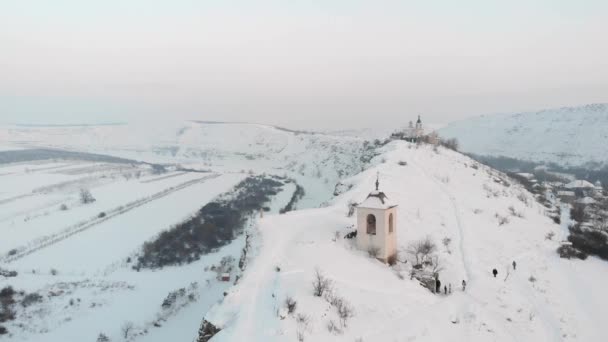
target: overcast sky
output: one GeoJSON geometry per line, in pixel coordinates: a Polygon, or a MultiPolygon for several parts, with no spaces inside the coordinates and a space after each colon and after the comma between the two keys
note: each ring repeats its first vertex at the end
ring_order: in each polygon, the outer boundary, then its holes
{"type": "Polygon", "coordinates": [[[262,122],[297,128],[328,128],[400,125],[420,113],[427,122],[442,123],[475,115],[530,110],[608,101],[608,0],[413,1],[299,0],[264,1],[146,0],[40,0],[0,0],[0,122],[39,123],[86,123],[128,121],[140,118],[167,118],[262,122]]]}

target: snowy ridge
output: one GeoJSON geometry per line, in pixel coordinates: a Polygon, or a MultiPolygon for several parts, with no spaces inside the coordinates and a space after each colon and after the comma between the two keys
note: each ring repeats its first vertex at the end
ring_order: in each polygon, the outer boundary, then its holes
{"type": "Polygon", "coordinates": [[[457,153],[441,148],[437,154],[427,147],[416,148],[401,141],[386,146],[385,162],[348,180],[355,187],[340,196],[328,207],[265,217],[257,222],[261,247],[238,285],[230,290],[223,303],[214,307],[206,319],[222,329],[211,341],[296,341],[297,333],[303,331],[307,341],[496,341],[600,341],[608,337],[601,324],[608,313],[608,298],[602,293],[608,282],[608,264],[595,259],[585,262],[560,259],[554,251],[565,231],[544,215],[544,209],[519,185],[502,183],[505,176],[457,153]],[[443,237],[453,240],[448,249],[440,246],[439,254],[444,268],[440,276],[443,284],[452,284],[453,293],[447,296],[433,294],[408,277],[406,264],[400,279],[399,272],[369,257],[365,251],[356,250],[351,240],[333,239],[337,230],[343,236],[355,222],[346,215],[348,201],[362,201],[373,188],[376,172],[380,172],[382,190],[399,205],[397,220],[398,247],[402,250],[412,241],[428,235],[439,244],[443,237]],[[312,278],[317,267],[332,281],[334,291],[352,305],[355,313],[341,333],[328,332],[329,321],[340,322],[335,310],[325,299],[312,296],[312,278]],[[280,318],[287,295],[297,300],[296,313],[280,318]],[[310,318],[305,327],[296,322],[298,313],[310,318]],[[500,226],[496,215],[509,216],[508,223],[500,226]],[[465,292],[461,290],[460,283],[464,278],[469,283],[465,292]],[[544,237],[551,231],[558,237],[550,241],[544,237]],[[496,267],[500,274],[495,279],[490,273],[496,267]],[[513,259],[518,263],[517,271],[511,268],[513,259]],[[508,215],[512,206],[519,216],[508,215]],[[398,161],[407,161],[407,166],[399,166],[398,161]],[[584,280],[593,274],[594,282],[584,280]]]}
{"type": "Polygon", "coordinates": [[[567,107],[533,112],[502,115],[487,115],[452,123],[443,128],[439,132],[443,137],[457,138],[463,151],[482,155],[501,156],[527,160],[551,162],[563,165],[581,166],[587,163],[594,163],[608,165],[606,150],[608,143],[608,104],[591,104],[578,107],[567,107]]]}

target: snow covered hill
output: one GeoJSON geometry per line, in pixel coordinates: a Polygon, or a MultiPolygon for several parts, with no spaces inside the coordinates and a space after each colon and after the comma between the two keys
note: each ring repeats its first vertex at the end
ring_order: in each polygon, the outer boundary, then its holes
{"type": "Polygon", "coordinates": [[[608,296],[604,294],[608,281],[608,264],[593,258],[587,261],[562,260],[554,252],[566,232],[544,215],[544,210],[525,189],[508,180],[501,174],[457,153],[441,148],[436,152],[426,147],[417,148],[405,142],[394,142],[386,147],[385,162],[347,180],[354,187],[334,200],[331,206],[266,217],[258,221],[259,245],[257,253],[239,284],[230,290],[224,301],[213,308],[205,319],[221,330],[211,341],[562,341],[599,341],[608,339],[603,323],[608,314],[608,296]],[[410,263],[400,264],[392,268],[368,256],[366,251],[356,250],[352,240],[341,238],[352,229],[355,219],[347,216],[349,201],[361,202],[372,189],[378,171],[380,175],[380,187],[393,203],[398,203],[397,230],[400,259],[406,259],[408,244],[427,235],[440,245],[439,256],[443,269],[439,274],[443,284],[451,284],[454,293],[448,295],[431,293],[409,277],[410,263]],[[336,308],[327,299],[313,296],[313,280],[316,269],[331,281],[333,295],[349,305],[354,314],[343,326],[336,308]],[[288,314],[285,300],[289,297],[296,301],[295,311],[288,314]],[[445,237],[452,241],[446,247],[440,243],[445,237]],[[464,292],[460,285],[463,279],[469,283],[464,292]],[[498,269],[498,278],[491,275],[492,268],[498,269]],[[517,270],[512,270],[511,261],[517,261],[517,270]],[[556,234],[555,238],[547,240],[548,233],[556,234]]]}
{"type": "Polygon", "coordinates": [[[138,122],[116,125],[51,127],[9,126],[0,126],[0,151],[29,148],[49,148],[102,154],[148,162],[177,164],[194,169],[224,172],[289,174],[305,187],[307,194],[299,205],[306,206],[317,205],[319,196],[329,200],[333,193],[333,186],[342,178],[360,172],[373,155],[373,146],[361,138],[292,131],[271,126],[255,124],[169,121],[144,123],[138,122]]]}
{"type": "Polygon", "coordinates": [[[504,175],[453,151],[396,141],[381,147],[357,137],[295,132],[265,125],[188,122],[69,127],[0,127],[0,152],[15,149],[50,148],[109,155],[134,160],[172,165],[166,174],[157,174],[151,166],[127,161],[61,160],[22,161],[0,164],[0,271],[18,271],[18,277],[0,277],[0,290],[8,285],[26,293],[17,295],[16,320],[4,324],[11,333],[0,337],[9,341],[95,341],[102,333],[115,342],[193,341],[204,318],[222,330],[211,341],[236,341],[444,341],[600,341],[608,338],[602,323],[608,315],[608,264],[591,257],[587,261],[559,259],[555,250],[568,231],[550,220],[531,194],[504,175]],[[191,263],[159,269],[133,269],[131,261],[146,242],[173,225],[193,216],[201,207],[230,190],[247,175],[264,173],[293,179],[307,192],[290,213],[278,214],[292,198],[297,186],[289,182],[276,194],[261,218],[258,214],[247,221],[247,234],[191,263]],[[399,206],[396,221],[400,262],[392,268],[370,257],[343,236],[352,231],[356,219],[347,216],[350,202],[361,202],[373,188],[377,172],[380,176],[380,188],[399,206]],[[411,242],[428,236],[437,243],[441,282],[452,285],[452,295],[435,295],[410,278],[411,262],[406,251],[411,242]],[[217,271],[225,258],[239,259],[248,248],[245,270],[232,272],[230,282],[221,281],[217,271]],[[332,282],[332,301],[312,295],[312,281],[316,268],[332,282]],[[85,205],[78,201],[78,189],[88,187],[97,200],[85,205]],[[336,308],[338,299],[351,310],[346,320],[341,320],[336,308]],[[286,314],[285,299],[291,296],[296,302],[295,312],[286,314]],[[25,306],[23,297],[36,293],[43,297],[25,306]],[[463,279],[469,282],[465,292],[459,288],[463,279]],[[497,279],[490,275],[493,267],[500,271],[497,279]],[[510,266],[515,259],[517,271],[510,266]]]}
{"type": "Polygon", "coordinates": [[[608,104],[592,104],[578,107],[567,107],[534,112],[503,115],[487,115],[452,123],[443,128],[439,132],[441,136],[458,138],[463,151],[481,155],[502,156],[526,160],[552,162],[565,166],[582,166],[589,164],[596,167],[600,165],[608,165],[608,104]]]}

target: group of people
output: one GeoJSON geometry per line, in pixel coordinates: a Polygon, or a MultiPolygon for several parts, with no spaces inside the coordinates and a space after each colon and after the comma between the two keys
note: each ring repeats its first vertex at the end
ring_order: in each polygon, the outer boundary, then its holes
{"type": "MultiPolygon", "coordinates": [[[[437,276],[435,280],[435,293],[441,293],[441,283],[437,276]]],[[[452,287],[451,283],[447,285],[449,286],[444,285],[444,294],[448,295],[447,294],[452,292],[452,287]]],[[[466,280],[462,279],[462,291],[466,291],[466,284],[467,286],[466,280]]],[[[496,268],[492,269],[492,273],[495,278],[498,274],[498,272],[496,268]]],[[[517,265],[515,260],[512,263],[513,270],[516,270],[517,265]]]]}

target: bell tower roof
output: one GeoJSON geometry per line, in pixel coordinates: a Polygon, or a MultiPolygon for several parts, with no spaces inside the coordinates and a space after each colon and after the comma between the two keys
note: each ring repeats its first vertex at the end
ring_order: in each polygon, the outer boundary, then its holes
{"type": "Polygon", "coordinates": [[[370,192],[366,199],[362,203],[357,206],[363,208],[378,209],[388,209],[397,206],[390,202],[388,198],[385,193],[379,190],[379,173],[377,173],[377,178],[375,184],[376,188],[374,191],[370,192]]]}

